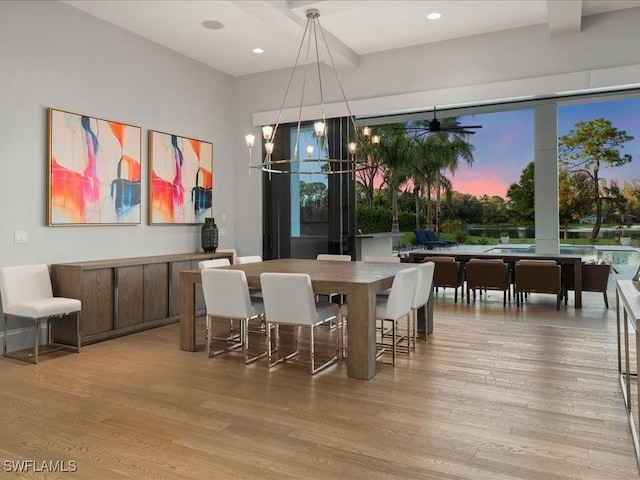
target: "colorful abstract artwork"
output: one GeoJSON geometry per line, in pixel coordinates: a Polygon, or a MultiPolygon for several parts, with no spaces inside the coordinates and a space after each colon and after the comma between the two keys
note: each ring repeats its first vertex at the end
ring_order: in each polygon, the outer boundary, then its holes
{"type": "Polygon", "coordinates": [[[137,224],[141,223],[141,131],[139,127],[49,108],[48,113],[48,225],[137,224]]]}
{"type": "Polygon", "coordinates": [[[149,130],[149,158],[150,182],[149,221],[153,224],[191,224],[204,223],[204,218],[211,215],[213,179],[212,167],[213,161],[213,144],[211,143],[149,130]]]}

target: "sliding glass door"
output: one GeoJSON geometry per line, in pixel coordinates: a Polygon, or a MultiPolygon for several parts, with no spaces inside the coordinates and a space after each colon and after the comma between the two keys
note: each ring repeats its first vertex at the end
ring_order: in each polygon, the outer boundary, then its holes
{"type": "MultiPolygon", "coordinates": [[[[331,173],[331,169],[344,168],[339,164],[314,163],[303,163],[304,167],[300,168],[301,163],[274,164],[274,169],[288,173],[263,173],[264,196],[263,229],[263,255],[264,259],[287,258],[315,258],[318,253],[354,254],[355,212],[355,182],[353,173],[331,173]]],[[[348,159],[347,140],[350,126],[346,118],[328,121],[328,153],[323,142],[318,142],[313,132],[312,124],[302,124],[299,137],[296,124],[280,125],[274,149],[273,159],[296,158],[296,148],[305,153],[307,146],[314,146],[314,157],[348,159]]]]}

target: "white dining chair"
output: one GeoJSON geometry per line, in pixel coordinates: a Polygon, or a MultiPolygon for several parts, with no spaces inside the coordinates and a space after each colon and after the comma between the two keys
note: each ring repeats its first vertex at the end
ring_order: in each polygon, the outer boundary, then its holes
{"type": "MultiPolygon", "coordinates": [[[[389,255],[367,255],[363,257],[363,262],[372,263],[401,263],[400,257],[389,255]]],[[[377,293],[378,296],[384,297],[388,297],[391,289],[387,289],[377,293]]]]}
{"type": "Polygon", "coordinates": [[[245,264],[261,262],[263,261],[261,256],[259,255],[251,255],[247,256],[238,256],[237,259],[237,263],[240,264],[245,264]]]}
{"type": "Polygon", "coordinates": [[[266,349],[256,354],[251,354],[249,347],[249,323],[253,320],[261,320],[264,313],[262,300],[250,298],[246,276],[243,271],[211,268],[202,270],[202,281],[206,307],[207,337],[207,352],[210,357],[241,348],[245,363],[250,363],[266,355],[266,349]],[[222,319],[226,321],[240,321],[240,336],[217,337],[214,334],[214,327],[213,323],[215,319],[222,319]],[[226,347],[218,350],[213,349],[213,342],[226,344],[226,347]]]}
{"type": "MultiPolygon", "coordinates": [[[[379,336],[377,359],[381,359],[388,349],[391,348],[392,360],[391,364],[395,366],[397,353],[400,345],[403,341],[407,342],[406,348],[407,354],[409,351],[409,337],[398,335],[399,323],[401,319],[406,319],[408,326],[410,323],[411,312],[418,274],[418,269],[415,267],[410,267],[399,271],[395,275],[390,294],[386,300],[377,296],[376,315],[376,326],[379,336]],[[390,337],[391,343],[387,341],[390,337]],[[390,327],[386,325],[390,322],[390,327]]],[[[407,326],[407,331],[411,329],[407,326]]]]}
{"type": "Polygon", "coordinates": [[[426,262],[421,264],[416,264],[417,274],[416,288],[412,302],[410,323],[411,329],[409,333],[411,350],[415,350],[415,348],[417,337],[417,323],[418,309],[422,307],[426,307],[429,301],[432,289],[434,272],[435,272],[435,262],[426,262]]]}
{"type": "Polygon", "coordinates": [[[316,302],[313,291],[310,276],[306,274],[290,273],[277,273],[265,272],[260,275],[265,311],[265,318],[267,334],[267,349],[270,368],[280,363],[297,357],[299,353],[298,345],[301,326],[309,330],[310,371],[312,375],[326,368],[337,361],[337,355],[339,335],[335,333],[336,347],[336,352],[332,352],[330,358],[316,367],[316,354],[315,327],[319,326],[331,319],[335,319],[339,313],[336,305],[328,302],[316,302]],[[278,326],[287,325],[296,327],[295,344],[295,350],[285,355],[281,355],[279,359],[273,361],[272,334],[276,334],[276,350],[279,332],[278,326]],[[272,333],[272,326],[276,327],[272,333]]]}
{"type": "MultiPolygon", "coordinates": [[[[241,256],[237,257],[237,264],[248,264],[262,262],[263,260],[260,255],[250,255],[248,256],[241,256]]],[[[262,298],[262,292],[260,288],[250,287],[249,291],[252,298],[262,298]]],[[[263,326],[262,324],[261,328],[264,332],[263,326]]]]}
{"type": "Polygon", "coordinates": [[[391,255],[367,255],[363,257],[363,261],[366,262],[391,263],[401,263],[400,257],[391,255]]]}
{"type": "Polygon", "coordinates": [[[42,322],[46,320],[46,340],[47,353],[62,349],[80,352],[81,346],[81,301],[76,299],[54,296],[48,266],[43,264],[18,266],[0,268],[0,295],[4,317],[4,356],[25,361],[21,356],[8,352],[7,339],[7,320],[9,316],[29,320],[35,325],[33,353],[27,356],[25,360],[38,364],[40,349],[40,331],[42,322]],[[73,315],[75,319],[75,326],[72,331],[68,330],[74,338],[75,344],[69,344],[60,339],[53,340],[50,323],[54,319],[62,319],[68,315],[73,315]]]}
{"type": "MultiPolygon", "coordinates": [[[[334,328],[339,325],[342,329],[341,323],[343,318],[342,315],[342,307],[347,302],[343,294],[338,292],[333,292],[331,293],[316,293],[316,301],[321,301],[326,297],[326,301],[337,304],[340,309],[340,313],[335,324],[329,323],[330,328],[334,328]]],[[[349,254],[317,254],[316,260],[327,261],[333,261],[350,262],[352,258],[349,254]]]]}
{"type": "Polygon", "coordinates": [[[201,261],[197,264],[200,270],[211,268],[216,268],[225,266],[229,266],[231,264],[228,258],[222,258],[220,259],[214,259],[201,261]]]}

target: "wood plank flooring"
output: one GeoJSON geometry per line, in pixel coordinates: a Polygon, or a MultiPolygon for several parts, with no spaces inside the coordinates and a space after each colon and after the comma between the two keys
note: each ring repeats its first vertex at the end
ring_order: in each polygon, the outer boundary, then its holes
{"type": "MultiPolygon", "coordinates": [[[[625,480],[639,477],[617,373],[614,309],[605,310],[600,296],[579,311],[563,306],[559,313],[540,295],[518,310],[514,304],[503,308],[498,293],[467,306],[440,292],[435,306],[435,333],[408,358],[400,355],[396,368],[384,364],[373,381],[350,380],[342,363],[312,377],[304,366],[284,364],[269,372],[263,360],[247,366],[234,354],[208,359],[203,351],[192,353],[180,351],[176,324],[88,346],[79,354],[59,354],[43,358],[38,366],[0,358],[1,460],[76,461],[77,472],[60,474],[28,473],[23,478],[114,479],[367,479],[446,479],[625,480]]],[[[0,469],[0,478],[21,478],[17,474],[0,469]]]]}

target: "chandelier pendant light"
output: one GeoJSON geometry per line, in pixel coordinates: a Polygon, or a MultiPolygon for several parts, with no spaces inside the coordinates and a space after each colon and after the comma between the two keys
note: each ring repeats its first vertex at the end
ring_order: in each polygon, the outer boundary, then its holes
{"type": "MultiPolygon", "coordinates": [[[[302,174],[340,174],[351,173],[367,168],[367,164],[361,164],[356,161],[356,147],[357,141],[355,137],[358,133],[354,116],[347,99],[330,50],[319,20],[320,12],[313,8],[306,12],[307,22],[295,62],[275,124],[262,126],[265,153],[262,164],[252,166],[250,153],[249,168],[258,168],[265,172],[277,174],[287,173],[302,174]],[[349,127],[347,131],[346,155],[329,149],[327,120],[325,114],[323,83],[320,65],[320,47],[317,37],[321,38],[342,96],[342,100],[346,106],[349,127]],[[297,71],[304,67],[301,91],[301,100],[298,112],[297,126],[295,132],[295,142],[288,158],[275,160],[273,156],[275,138],[278,133],[283,112],[297,71]],[[321,115],[313,124],[313,142],[301,145],[309,135],[301,135],[301,130],[309,70],[314,70],[317,75],[321,115]],[[304,51],[305,59],[300,61],[304,51]],[[342,156],[348,158],[335,158],[342,156]]],[[[247,136],[245,140],[250,152],[253,145],[253,138],[247,136]]]]}

